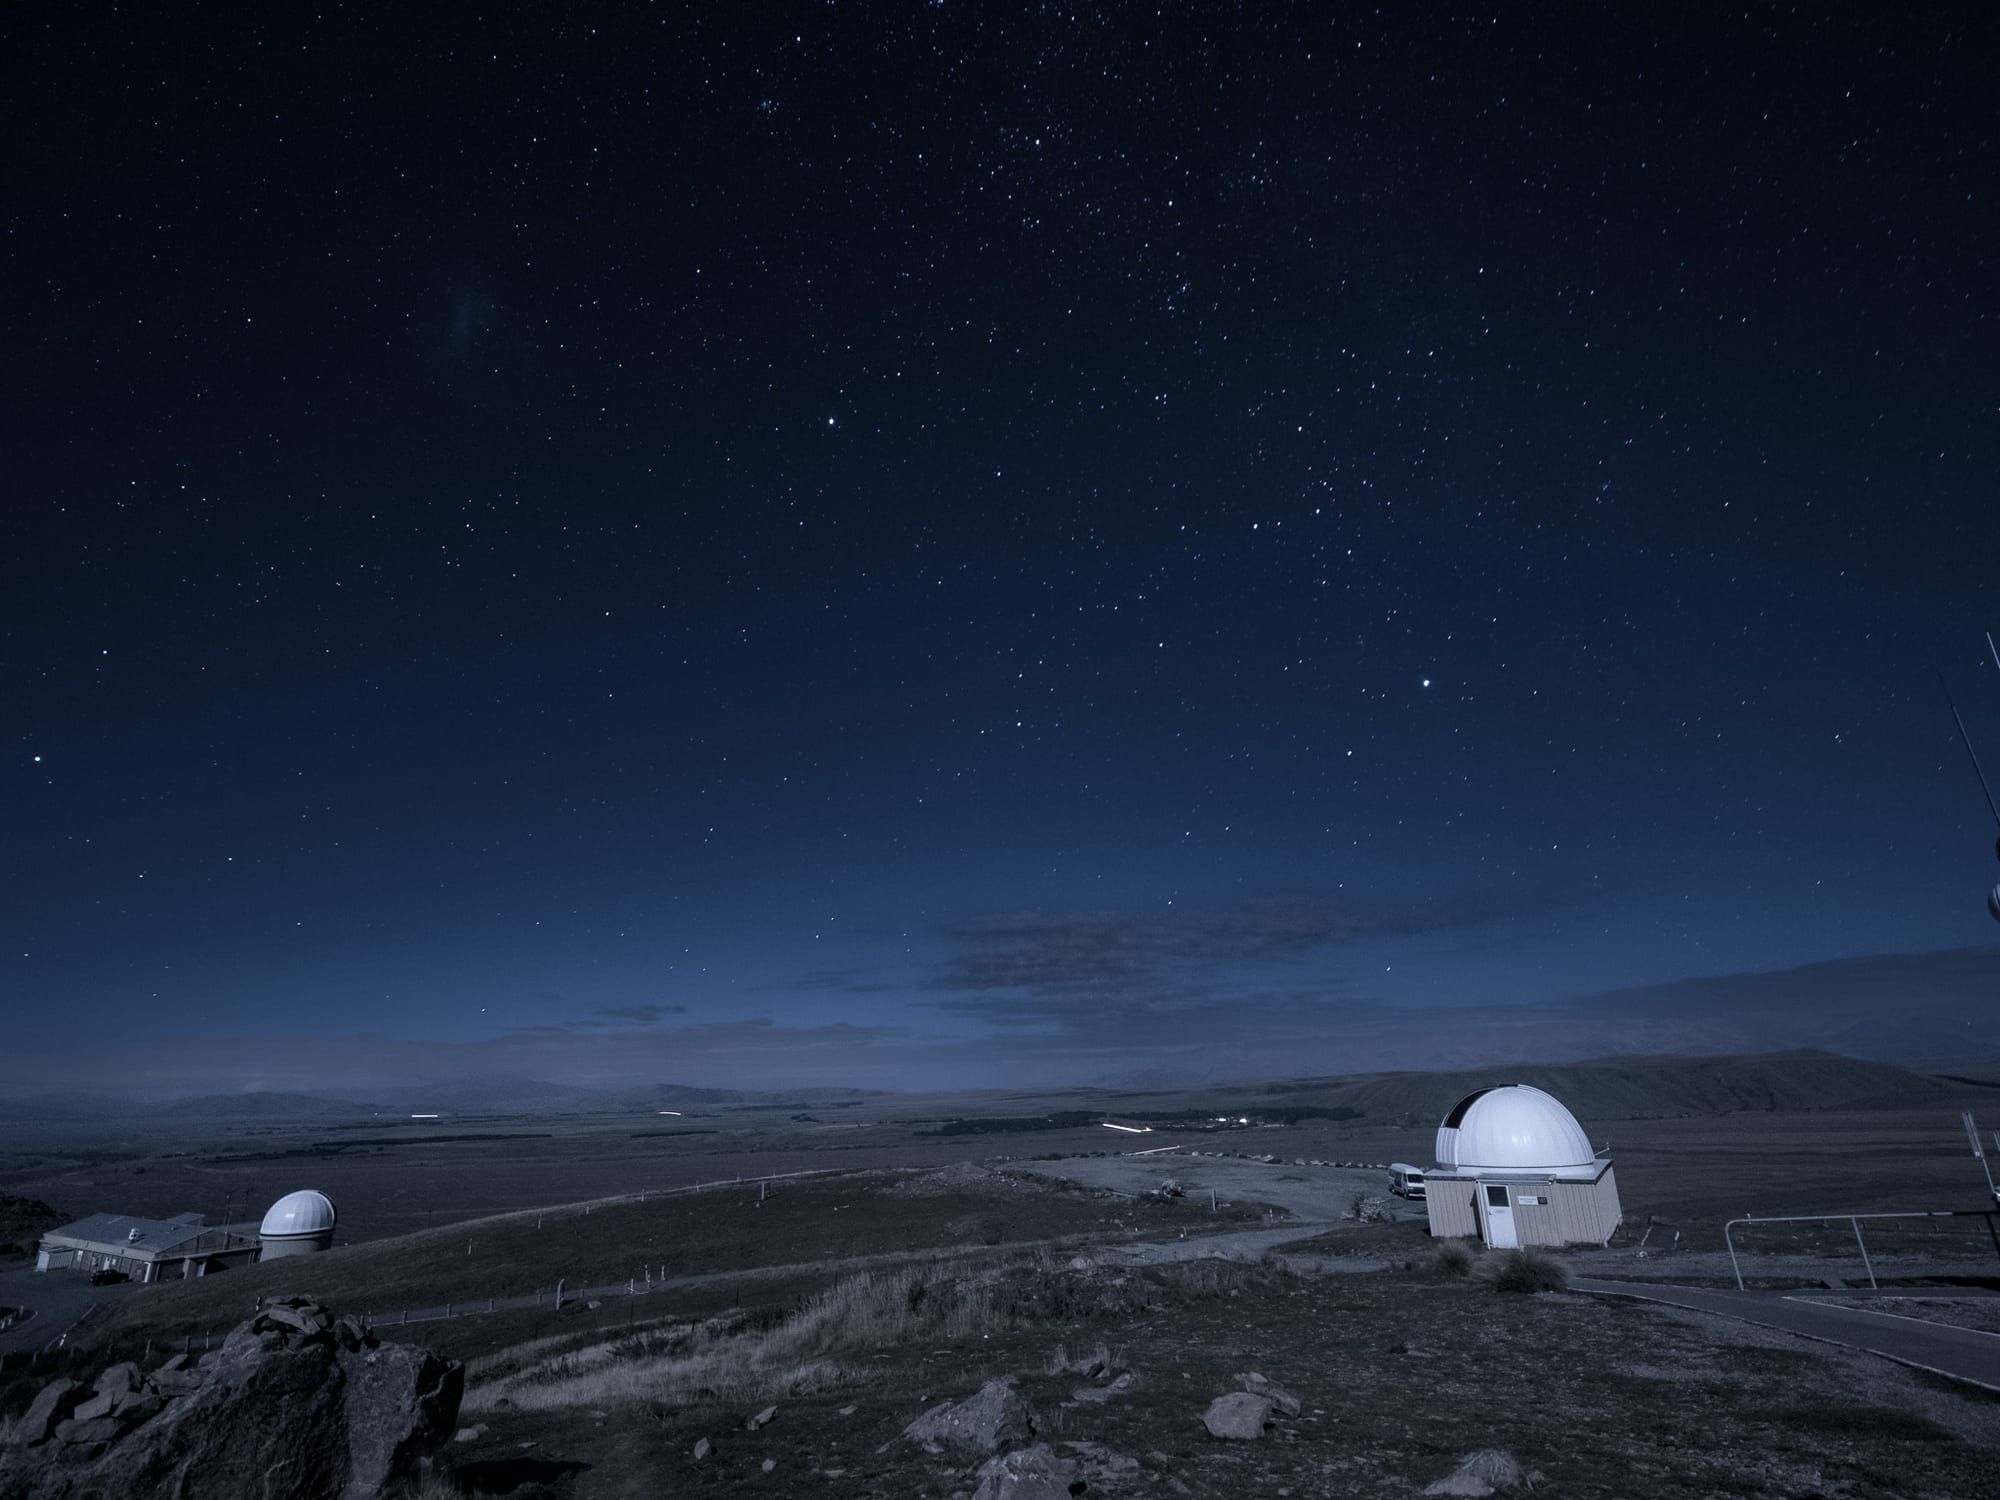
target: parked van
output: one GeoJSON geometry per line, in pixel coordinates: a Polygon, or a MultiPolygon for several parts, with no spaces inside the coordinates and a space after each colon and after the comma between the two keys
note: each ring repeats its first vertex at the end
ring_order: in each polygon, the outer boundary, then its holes
{"type": "Polygon", "coordinates": [[[1426,1196],[1423,1170],[1401,1162],[1390,1166],[1390,1185],[1393,1193],[1408,1199],[1421,1200],[1426,1196]]]}

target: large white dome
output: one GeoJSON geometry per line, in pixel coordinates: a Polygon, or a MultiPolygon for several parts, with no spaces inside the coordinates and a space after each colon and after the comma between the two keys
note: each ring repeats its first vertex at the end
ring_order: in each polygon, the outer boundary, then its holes
{"type": "Polygon", "coordinates": [[[300,1190],[286,1195],[271,1206],[260,1225],[260,1236],[330,1235],[336,1223],[336,1211],[331,1199],[317,1190],[300,1190]]]}
{"type": "Polygon", "coordinates": [[[1442,1168],[1461,1171],[1530,1172],[1590,1176],[1595,1174],[1595,1157],[1588,1138],[1576,1120],[1556,1098],[1532,1086],[1518,1084],[1479,1090],[1461,1100],[1445,1118],[1437,1134],[1437,1160],[1442,1168]]]}

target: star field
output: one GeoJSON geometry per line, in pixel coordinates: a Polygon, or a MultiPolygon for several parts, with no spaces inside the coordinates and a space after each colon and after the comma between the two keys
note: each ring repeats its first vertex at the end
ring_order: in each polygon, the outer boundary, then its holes
{"type": "MultiPolygon", "coordinates": [[[[700,1066],[729,1081],[991,1082],[1186,1069],[1376,1066],[1395,1037],[1560,1004],[1608,1051],[1629,986],[1990,944],[1991,833],[1935,674],[2000,761],[1995,585],[1995,30],[1969,13],[1895,17],[1752,7],[1647,17],[1510,7],[1426,16],[1229,5],[1153,9],[845,4],[443,14],[390,6],[163,15],[92,3],[6,22],[15,186],[6,215],[1,637],[8,658],[5,994],[25,1053],[8,1089],[97,1056],[132,1089],[282,1084],[285,1041],[342,1039],[403,1069],[603,1078],[700,1066]],[[1249,1050],[1201,1061],[1218,1029],[1249,1050]]],[[[1833,1045],[1802,994],[1752,1039],[1833,1045]]],[[[1661,1029],[1661,1046],[1744,1037],[1661,1029]]]]}

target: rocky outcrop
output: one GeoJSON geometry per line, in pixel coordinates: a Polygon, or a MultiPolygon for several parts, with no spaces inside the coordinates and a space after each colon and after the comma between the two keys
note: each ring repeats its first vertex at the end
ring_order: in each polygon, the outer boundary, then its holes
{"type": "Polygon", "coordinates": [[[1032,1418],[1025,1402],[1016,1390],[1013,1376],[988,1381],[979,1391],[959,1402],[943,1402],[927,1411],[905,1428],[902,1435],[934,1451],[949,1447],[968,1454],[983,1456],[1025,1445],[1035,1436],[1032,1418]]]}
{"type": "Polygon", "coordinates": [[[266,1309],[191,1370],[178,1358],[149,1377],[132,1364],[115,1365],[98,1377],[87,1399],[72,1381],[55,1381],[41,1393],[0,1457],[0,1500],[78,1500],[96,1494],[191,1500],[226,1494],[257,1495],[269,1500],[366,1500],[419,1478],[422,1461],[452,1437],[463,1386],[463,1368],[426,1349],[380,1342],[362,1325],[295,1298],[266,1309]]]}

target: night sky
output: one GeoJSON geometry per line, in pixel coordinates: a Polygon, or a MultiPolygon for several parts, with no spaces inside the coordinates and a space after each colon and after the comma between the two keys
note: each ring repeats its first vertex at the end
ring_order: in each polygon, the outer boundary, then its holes
{"type": "Polygon", "coordinates": [[[945,1085],[1207,1078],[1663,1047],[1835,1045],[1887,1055],[2000,1044],[1992,822],[1952,725],[1942,670],[1991,769],[2000,770],[1996,481],[2000,466],[2000,148],[1992,99],[2000,37],[1974,6],[1855,18],[1782,8],[1421,7],[868,5],[804,5],[17,9],[6,20],[0,619],[5,668],[0,1090],[353,1089],[475,1073],[594,1083],[945,1085]]]}

